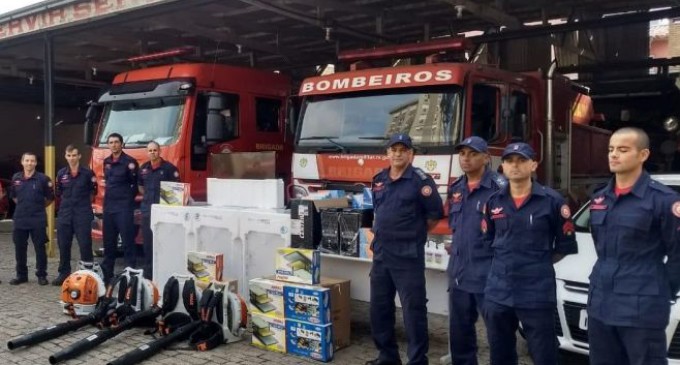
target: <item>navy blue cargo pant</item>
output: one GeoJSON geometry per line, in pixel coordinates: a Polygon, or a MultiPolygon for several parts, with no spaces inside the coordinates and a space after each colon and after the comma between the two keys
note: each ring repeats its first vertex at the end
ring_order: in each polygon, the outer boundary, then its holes
{"type": "Polygon", "coordinates": [[[115,262],[117,251],[118,236],[121,236],[125,267],[136,268],[135,230],[133,214],[132,210],[126,211],[111,213],[104,213],[103,218],[103,232],[104,258],[101,265],[105,278],[107,282],[113,279],[115,262]]]}
{"type": "Polygon", "coordinates": [[[594,318],[588,317],[588,334],[590,349],[590,365],[668,365],[665,329],[657,329],[611,326],[605,324],[594,318]]]}
{"type": "Polygon", "coordinates": [[[516,365],[518,362],[516,348],[516,333],[520,321],[527,341],[530,355],[535,365],[557,365],[558,342],[556,335],[554,316],[554,308],[515,308],[502,305],[486,299],[484,306],[490,349],[491,365],[516,365]]]}
{"type": "Polygon", "coordinates": [[[48,240],[45,226],[31,229],[13,229],[13,239],[15,247],[16,271],[17,279],[28,279],[27,256],[28,240],[30,235],[35,250],[36,258],[36,271],[35,273],[37,277],[47,277],[47,267],[46,244],[48,240]]]}
{"type": "Polygon", "coordinates": [[[58,224],[57,229],[57,234],[60,256],[60,260],[58,271],[60,276],[65,276],[71,274],[71,250],[73,238],[75,236],[79,246],[80,260],[87,262],[93,262],[92,240],[91,231],[91,219],[78,219],[74,218],[71,223],[66,223],[58,224]]]}
{"type": "Polygon", "coordinates": [[[373,261],[370,277],[371,288],[370,301],[370,320],[373,340],[379,352],[379,358],[382,362],[393,363],[401,363],[398,352],[395,334],[395,294],[398,293],[402,306],[408,346],[407,353],[410,365],[419,365],[428,364],[427,354],[429,346],[427,315],[427,302],[424,269],[413,269],[388,267],[381,261],[373,261]]]}
{"type": "Polygon", "coordinates": [[[449,330],[450,352],[453,365],[477,365],[477,346],[476,329],[475,325],[480,313],[484,316],[483,312],[484,298],[484,293],[471,293],[453,288],[449,288],[449,330]]]}

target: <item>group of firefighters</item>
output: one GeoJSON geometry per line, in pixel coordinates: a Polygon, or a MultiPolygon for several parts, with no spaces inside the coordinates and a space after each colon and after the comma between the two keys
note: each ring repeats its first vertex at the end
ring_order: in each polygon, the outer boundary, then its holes
{"type": "MultiPolygon", "coordinates": [[[[477,365],[477,342],[475,324],[480,314],[486,327],[492,365],[517,365],[516,333],[520,324],[527,341],[530,355],[536,365],[557,365],[558,344],[555,327],[556,285],[553,264],[577,250],[570,208],[559,193],[535,181],[532,177],[538,166],[536,154],[530,145],[521,142],[508,144],[501,155],[503,176],[491,170],[487,142],[480,137],[469,137],[456,146],[463,175],[448,187],[447,201],[449,225],[452,231],[448,275],[450,353],[454,365],[477,365]]],[[[669,320],[670,308],[680,287],[680,196],[670,188],[652,179],[642,166],[650,155],[648,135],[638,128],[622,128],[613,133],[609,142],[609,166],[613,176],[608,184],[593,193],[590,208],[590,225],[598,259],[592,270],[587,308],[591,365],[646,365],[667,364],[667,344],[665,330],[669,320]]],[[[373,261],[370,276],[370,312],[372,336],[380,355],[365,365],[401,365],[395,334],[395,294],[400,295],[406,332],[408,365],[427,364],[428,340],[424,249],[427,233],[444,214],[442,201],[432,177],[411,165],[414,153],[411,138],[404,134],[395,134],[388,141],[387,152],[390,166],[374,176],[372,185],[374,212],[373,261]]]]}
{"type": "MultiPolygon", "coordinates": [[[[511,143],[501,153],[503,176],[491,170],[487,142],[480,137],[469,137],[456,146],[463,175],[448,188],[448,220],[453,235],[448,269],[450,351],[454,365],[477,364],[477,344],[475,324],[480,314],[486,326],[492,365],[517,364],[516,333],[520,322],[536,365],[557,364],[557,344],[554,314],[556,304],[554,263],[577,251],[571,212],[561,194],[531,179],[538,166],[535,152],[528,143],[511,143]]],[[[650,153],[648,135],[636,128],[623,128],[612,134],[609,145],[609,165],[613,176],[609,184],[594,192],[590,207],[590,225],[598,259],[591,273],[587,311],[591,365],[651,365],[667,363],[666,329],[671,305],[680,286],[680,195],[650,177],[642,168],[650,153]]],[[[366,365],[401,365],[395,334],[395,295],[399,294],[406,331],[408,364],[428,364],[428,332],[424,250],[427,233],[444,215],[442,202],[433,178],[411,164],[414,152],[411,138],[403,133],[391,136],[386,151],[391,165],[373,177],[372,189],[375,214],[370,304],[372,337],[380,355],[366,365]]],[[[60,197],[57,226],[60,260],[58,275],[51,284],[60,286],[71,271],[71,244],[74,234],[79,243],[81,260],[92,261],[91,223],[93,219],[91,203],[99,185],[94,172],[80,165],[81,151],[69,145],[64,153],[68,165],[57,173],[55,183],[36,169],[36,154],[25,152],[21,159],[23,170],[12,177],[10,197],[15,203],[13,238],[16,251],[16,277],[10,281],[11,286],[28,282],[27,251],[29,235],[35,247],[38,284],[47,286],[46,231],[45,207],[60,197]]],[[[150,279],[152,270],[151,205],[160,201],[160,181],[179,181],[178,169],[160,157],[160,145],[154,141],[147,145],[149,160],[140,167],[135,159],[122,152],[123,136],[113,132],[106,140],[112,154],[104,160],[105,187],[103,217],[104,258],[101,264],[105,282],[112,279],[119,235],[122,239],[125,265],[137,268],[133,212],[135,196],[141,191],[142,234],[144,242],[144,274],[150,279]]]]}
{"type": "MultiPolygon", "coordinates": [[[[54,184],[50,178],[36,170],[37,158],[34,153],[26,152],[21,157],[22,171],[13,175],[8,196],[17,204],[13,217],[13,239],[15,247],[16,277],[10,280],[10,285],[19,285],[28,282],[27,253],[29,235],[34,246],[36,257],[36,274],[39,285],[47,285],[47,261],[45,244],[49,241],[46,233],[47,219],[45,207],[52,203],[56,196],[60,201],[57,217],[57,238],[60,256],[58,274],[51,284],[59,287],[71,272],[71,248],[74,235],[78,241],[81,261],[93,262],[91,230],[93,219],[92,201],[97,193],[98,183],[94,172],[80,164],[81,154],[77,147],[70,145],[65,148],[65,156],[68,166],[58,170],[54,184]]],[[[144,276],[150,279],[152,274],[152,235],[150,225],[151,205],[160,201],[160,181],[179,181],[179,173],[176,167],[160,157],[160,144],[151,141],[147,146],[149,160],[140,167],[136,160],[123,152],[123,137],[116,132],[107,136],[107,144],[112,154],[104,159],[104,181],[103,233],[104,255],[101,265],[105,283],[109,283],[113,277],[119,235],[122,241],[125,265],[134,268],[140,267],[144,269],[144,276]],[[135,198],[139,191],[143,196],[140,208],[142,216],[143,261],[138,267],[135,241],[136,231],[134,223],[135,198]]]]}

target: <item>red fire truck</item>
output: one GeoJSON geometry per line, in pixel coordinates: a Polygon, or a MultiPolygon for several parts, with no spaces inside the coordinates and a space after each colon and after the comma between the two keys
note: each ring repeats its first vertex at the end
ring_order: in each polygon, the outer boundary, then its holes
{"type": "Polygon", "coordinates": [[[101,188],[93,205],[95,219],[92,232],[96,244],[102,241],[102,208],[104,188],[103,161],[110,153],[106,143],[107,136],[114,132],[121,134],[124,140],[124,151],[141,162],[148,160],[145,146],[152,140],[162,145],[162,157],[178,167],[182,181],[191,183],[191,195],[196,200],[206,200],[206,178],[211,175],[211,155],[236,152],[277,151],[277,175],[285,179],[290,175],[289,169],[292,150],[291,137],[287,137],[284,119],[287,99],[290,93],[291,82],[288,77],[274,72],[212,64],[177,64],[129,71],[116,76],[111,86],[88,111],[85,132],[87,142],[92,145],[91,167],[97,176],[101,188]],[[96,120],[100,124],[94,127],[96,120]]]}
{"type": "MultiPolygon", "coordinates": [[[[475,135],[489,140],[493,169],[499,165],[502,149],[510,142],[525,141],[534,147],[539,157],[538,180],[565,192],[585,196],[594,183],[604,180],[608,173],[606,154],[610,132],[586,125],[593,112],[587,91],[554,72],[554,65],[544,76],[541,72],[515,73],[479,64],[460,62],[433,62],[440,58],[469,49],[462,39],[447,39],[431,42],[341,53],[340,59],[352,64],[348,71],[303,80],[299,94],[302,98],[293,158],[293,182],[288,191],[293,198],[321,189],[342,189],[357,192],[370,185],[373,175],[388,165],[384,145],[390,135],[398,132],[407,133],[412,137],[416,150],[413,164],[430,174],[438,185],[438,192],[444,196],[448,185],[462,174],[454,146],[465,137],[475,135]],[[407,59],[424,58],[426,63],[405,66],[371,67],[372,62],[385,64],[384,60],[407,59]]],[[[447,234],[446,222],[442,220],[433,233],[447,234]]]]}

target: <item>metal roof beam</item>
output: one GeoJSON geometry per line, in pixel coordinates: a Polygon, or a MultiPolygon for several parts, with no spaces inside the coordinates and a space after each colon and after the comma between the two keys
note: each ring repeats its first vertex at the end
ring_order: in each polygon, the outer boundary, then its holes
{"type": "Polygon", "coordinates": [[[389,37],[376,35],[357,30],[340,24],[335,22],[316,18],[307,14],[283,5],[274,5],[261,0],[237,0],[264,9],[289,18],[321,28],[330,27],[336,32],[340,33],[374,43],[389,42],[394,43],[395,41],[389,37]]]}
{"type": "Polygon", "coordinates": [[[506,26],[510,28],[520,28],[522,24],[521,20],[513,16],[494,6],[482,4],[471,0],[439,0],[452,5],[457,8],[459,7],[473,14],[477,17],[496,25],[506,26]]]}
{"type": "Polygon", "coordinates": [[[283,4],[290,3],[296,3],[298,4],[331,9],[335,11],[349,13],[354,15],[361,14],[374,17],[383,17],[387,19],[411,23],[415,22],[420,23],[427,23],[427,20],[414,14],[409,14],[405,12],[398,11],[387,8],[373,6],[365,4],[360,4],[352,3],[347,1],[329,0],[282,0],[278,2],[283,4]]]}

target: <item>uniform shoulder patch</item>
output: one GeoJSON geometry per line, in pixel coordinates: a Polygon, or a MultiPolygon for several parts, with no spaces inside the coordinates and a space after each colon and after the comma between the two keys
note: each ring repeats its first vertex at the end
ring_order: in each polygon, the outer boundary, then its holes
{"type": "Polygon", "coordinates": [[[426,185],[421,188],[421,194],[426,197],[429,197],[432,193],[432,188],[428,185],[426,185]]]}
{"type": "Polygon", "coordinates": [[[414,170],[416,173],[421,179],[422,180],[427,180],[430,176],[421,169],[419,168],[414,168],[414,170]]]}
{"type": "Polygon", "coordinates": [[[680,218],[680,201],[676,201],[672,206],[671,211],[672,209],[672,214],[678,218],[680,218]]]}
{"type": "Polygon", "coordinates": [[[565,219],[569,219],[571,216],[571,212],[569,207],[567,204],[563,204],[560,209],[560,212],[561,216],[565,219]]]}

